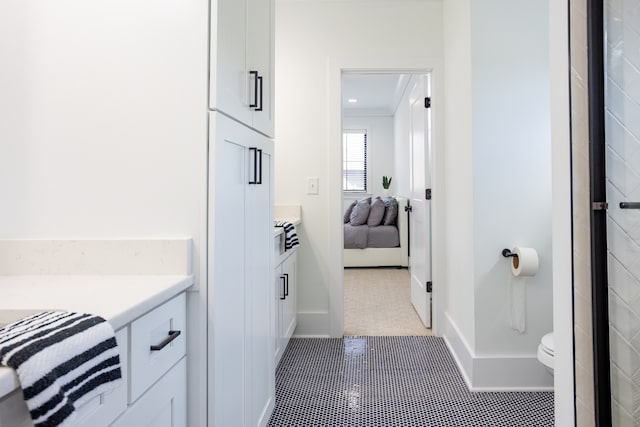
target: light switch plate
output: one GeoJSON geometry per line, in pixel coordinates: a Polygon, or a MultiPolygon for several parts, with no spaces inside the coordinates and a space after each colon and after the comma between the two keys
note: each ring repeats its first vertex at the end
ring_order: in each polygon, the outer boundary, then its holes
{"type": "Polygon", "coordinates": [[[319,181],[318,177],[307,177],[307,194],[312,195],[317,195],[318,193],[318,189],[319,181]]]}

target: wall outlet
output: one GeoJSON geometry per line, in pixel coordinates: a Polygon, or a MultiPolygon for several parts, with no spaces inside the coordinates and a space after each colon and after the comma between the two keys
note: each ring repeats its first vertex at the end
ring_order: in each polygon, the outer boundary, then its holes
{"type": "Polygon", "coordinates": [[[317,195],[318,193],[318,189],[319,181],[318,177],[307,177],[307,194],[312,195],[317,195]]]}

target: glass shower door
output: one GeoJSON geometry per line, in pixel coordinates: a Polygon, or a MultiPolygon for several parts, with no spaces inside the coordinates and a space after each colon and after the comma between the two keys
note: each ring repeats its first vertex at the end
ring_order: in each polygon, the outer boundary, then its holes
{"type": "Polygon", "coordinates": [[[640,96],[640,0],[606,0],[604,4],[605,26],[605,124],[606,192],[608,204],[606,229],[607,237],[607,253],[611,398],[611,417],[613,426],[640,426],[640,96]]]}

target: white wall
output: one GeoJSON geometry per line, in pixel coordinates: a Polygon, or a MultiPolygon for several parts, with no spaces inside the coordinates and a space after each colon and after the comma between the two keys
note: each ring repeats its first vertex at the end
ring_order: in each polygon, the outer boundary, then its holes
{"type": "MultiPolygon", "coordinates": [[[[0,125],[0,239],[141,239],[190,237],[194,239],[194,272],[198,286],[206,276],[206,204],[208,24],[208,6],[203,1],[167,1],[151,5],[143,0],[84,1],[74,0],[26,2],[7,0],[0,7],[0,125]]],[[[191,415],[202,416],[206,400],[196,373],[206,368],[201,346],[193,346],[193,342],[202,342],[205,319],[192,316],[190,326],[190,377],[197,390],[189,400],[191,415]]],[[[203,307],[197,292],[189,295],[190,314],[203,307]]],[[[192,417],[189,425],[199,425],[198,419],[192,417]]]]}
{"type": "MultiPolygon", "coordinates": [[[[395,178],[394,147],[394,137],[393,118],[389,116],[361,116],[357,117],[343,117],[343,129],[365,129],[368,131],[367,135],[368,185],[368,194],[375,196],[382,195],[382,175],[393,176],[392,184],[390,188],[390,194],[395,194],[394,189],[395,178]]],[[[365,196],[362,194],[354,194],[344,193],[345,204],[365,196]]]]}
{"type": "Polygon", "coordinates": [[[328,66],[331,58],[342,58],[442,56],[442,36],[441,3],[437,1],[375,1],[321,2],[276,0],[276,145],[275,192],[276,204],[301,203],[303,223],[299,230],[302,243],[299,253],[299,334],[329,335],[329,256],[342,248],[330,247],[328,230],[329,224],[328,190],[329,170],[327,143],[341,144],[341,141],[328,141],[328,101],[327,96],[328,66]],[[305,181],[307,176],[319,176],[319,195],[305,195],[305,181]]]}
{"type": "Polygon", "coordinates": [[[548,44],[548,7],[546,2],[527,0],[484,0],[480,2],[445,1],[445,64],[447,76],[447,210],[447,299],[445,336],[459,361],[468,382],[474,389],[547,387],[552,384],[535,358],[541,336],[552,330],[551,192],[550,122],[548,44]],[[522,334],[509,327],[509,289],[511,278],[508,261],[501,256],[500,251],[517,245],[534,247],[540,255],[540,270],[535,277],[527,279],[526,314],[526,330],[522,334]]]}
{"type": "Polygon", "coordinates": [[[541,337],[552,330],[551,186],[550,125],[548,41],[548,3],[535,0],[483,0],[481,4],[471,3],[473,147],[474,170],[475,276],[475,312],[476,350],[478,354],[508,354],[535,355],[541,337]],[[540,269],[536,276],[526,280],[526,331],[522,335],[508,327],[508,290],[510,277],[508,263],[500,254],[502,248],[516,245],[534,247],[539,253],[540,269]]]}
{"type": "Polygon", "coordinates": [[[445,336],[458,349],[458,354],[473,349],[475,345],[474,320],[475,316],[474,295],[474,272],[475,268],[474,241],[473,170],[471,81],[471,0],[444,1],[444,27],[445,73],[447,77],[445,82],[446,102],[445,125],[446,129],[445,160],[445,187],[448,197],[446,203],[447,216],[446,227],[446,306],[445,315],[448,320],[448,325],[458,331],[445,330],[445,336]]]}

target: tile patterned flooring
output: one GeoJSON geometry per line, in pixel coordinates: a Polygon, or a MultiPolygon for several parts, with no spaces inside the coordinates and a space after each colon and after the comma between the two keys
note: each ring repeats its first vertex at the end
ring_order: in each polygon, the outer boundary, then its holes
{"type": "Polygon", "coordinates": [[[553,392],[527,392],[475,393],[469,392],[459,371],[443,340],[436,337],[420,336],[406,337],[346,337],[342,339],[292,339],[278,367],[276,375],[276,405],[269,426],[497,426],[501,427],[554,426],[553,403],[553,392]]]}
{"type": "Polygon", "coordinates": [[[423,326],[410,303],[409,272],[405,269],[345,269],[345,335],[344,339],[292,339],[278,367],[276,375],[276,404],[269,426],[475,426],[530,427],[554,426],[553,392],[472,393],[468,389],[443,339],[430,336],[432,331],[423,326]]]}

